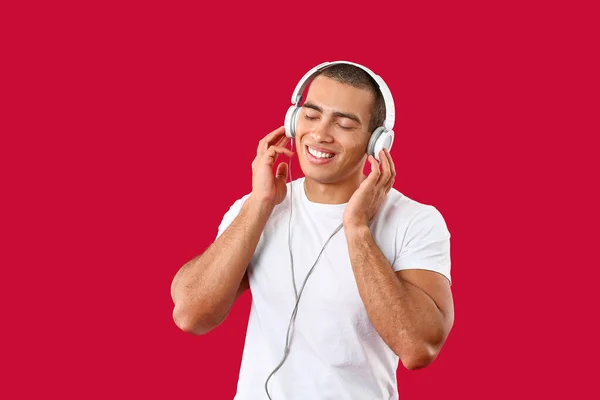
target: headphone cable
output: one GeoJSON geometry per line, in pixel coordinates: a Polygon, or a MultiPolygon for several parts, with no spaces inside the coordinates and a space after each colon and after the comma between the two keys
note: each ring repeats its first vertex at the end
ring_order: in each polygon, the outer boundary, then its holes
{"type": "MultiPolygon", "coordinates": [[[[293,266],[293,260],[291,248],[291,221],[293,198],[293,182],[291,178],[291,156],[290,158],[289,170],[290,180],[290,215],[288,227],[288,242],[292,271],[292,277],[296,301],[287,329],[285,346],[283,358],[274,370],[270,373],[265,382],[265,390],[269,400],[272,400],[268,390],[268,383],[271,378],[281,367],[287,358],[290,350],[291,338],[290,334],[292,325],[296,317],[298,309],[300,297],[303,291],[309,277],[312,273],[326,246],[336,233],[343,227],[343,223],[340,224],[329,237],[322,248],[315,262],[309,271],[305,279],[304,280],[299,293],[297,291],[293,266]]],[[[290,146],[293,150],[293,139],[290,146]]]]}

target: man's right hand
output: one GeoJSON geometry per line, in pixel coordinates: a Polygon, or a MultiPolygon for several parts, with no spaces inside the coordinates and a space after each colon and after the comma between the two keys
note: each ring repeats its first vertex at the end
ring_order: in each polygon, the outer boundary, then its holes
{"type": "Polygon", "coordinates": [[[283,162],[278,165],[276,173],[273,175],[273,167],[279,155],[284,154],[291,157],[295,154],[284,146],[289,142],[289,138],[285,134],[285,128],[282,126],[267,135],[259,141],[256,156],[252,163],[252,191],[251,196],[256,200],[266,205],[273,207],[283,201],[287,193],[287,189],[286,185],[288,172],[288,164],[283,162]]]}

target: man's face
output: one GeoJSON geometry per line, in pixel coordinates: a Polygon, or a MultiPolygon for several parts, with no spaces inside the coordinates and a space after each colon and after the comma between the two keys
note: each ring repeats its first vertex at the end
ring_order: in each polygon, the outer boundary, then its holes
{"type": "Polygon", "coordinates": [[[311,83],[304,103],[299,113],[296,131],[296,151],[300,164],[305,176],[321,183],[335,183],[362,174],[364,163],[367,156],[366,151],[371,132],[368,131],[374,97],[371,92],[340,83],[328,77],[318,76],[311,83]],[[313,152],[319,150],[321,154],[313,152]]]}

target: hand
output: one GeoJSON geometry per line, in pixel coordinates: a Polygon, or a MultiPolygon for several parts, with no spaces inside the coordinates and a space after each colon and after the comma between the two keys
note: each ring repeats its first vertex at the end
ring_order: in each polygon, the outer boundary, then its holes
{"type": "Polygon", "coordinates": [[[258,201],[272,207],[282,202],[286,195],[287,191],[286,183],[288,171],[288,167],[287,163],[280,163],[277,168],[276,175],[273,174],[273,167],[279,155],[284,154],[291,157],[295,154],[284,146],[289,142],[289,138],[285,134],[285,128],[281,126],[267,135],[259,141],[255,158],[252,163],[252,191],[251,196],[258,201]]]}
{"type": "Polygon", "coordinates": [[[380,165],[374,157],[369,155],[367,159],[371,165],[371,171],[367,178],[361,182],[360,186],[352,195],[344,211],[343,218],[344,228],[364,226],[368,226],[374,216],[383,202],[386,196],[392,187],[395,179],[396,174],[393,161],[387,149],[385,149],[380,152],[381,165],[382,169],[380,172],[380,165]]]}

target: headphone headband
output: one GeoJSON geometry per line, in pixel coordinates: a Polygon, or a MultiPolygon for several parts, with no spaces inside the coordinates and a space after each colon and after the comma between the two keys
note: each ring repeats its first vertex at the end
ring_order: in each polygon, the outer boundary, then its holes
{"type": "Polygon", "coordinates": [[[298,106],[302,98],[302,94],[305,88],[312,77],[329,67],[338,64],[349,64],[360,68],[371,76],[378,86],[384,100],[386,113],[385,120],[383,126],[388,131],[392,130],[395,122],[395,108],[393,98],[388,86],[381,77],[366,67],[356,63],[341,60],[339,61],[321,63],[310,70],[300,79],[292,95],[292,104],[298,106]]]}

